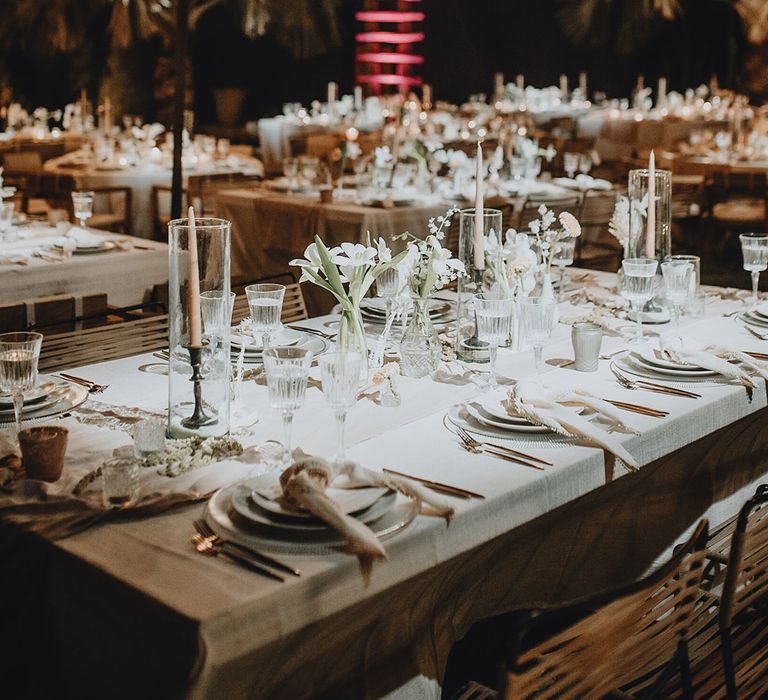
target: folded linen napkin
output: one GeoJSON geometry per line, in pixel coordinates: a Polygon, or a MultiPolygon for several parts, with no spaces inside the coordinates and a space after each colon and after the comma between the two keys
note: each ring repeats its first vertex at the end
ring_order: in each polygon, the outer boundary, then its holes
{"type": "Polygon", "coordinates": [[[639,467],[633,456],[615,439],[605,430],[575,412],[572,407],[580,405],[589,408],[611,423],[613,430],[631,434],[639,434],[635,430],[625,425],[613,406],[583,390],[541,386],[536,380],[524,380],[517,383],[510,392],[509,396],[517,412],[535,424],[547,427],[557,434],[569,437],[579,438],[596,445],[618,458],[631,470],[635,470],[639,467]]]}
{"type": "Polygon", "coordinates": [[[348,542],[348,551],[358,557],[364,580],[369,581],[373,560],[386,559],[386,553],[381,543],[368,526],[342,511],[335,502],[326,495],[326,489],[338,477],[345,476],[356,485],[382,486],[395,490],[416,501],[418,505],[425,503],[431,507],[433,513],[449,521],[454,511],[453,507],[441,498],[431,493],[414,482],[396,478],[367,469],[354,462],[332,463],[297,451],[298,459],[282,473],[280,480],[285,501],[290,505],[305,509],[324,521],[338,532],[348,542]]]}
{"type": "Polygon", "coordinates": [[[737,360],[768,381],[768,372],[745,353],[715,344],[704,343],[692,339],[674,335],[666,334],[659,337],[659,348],[663,356],[673,361],[689,364],[713,371],[731,380],[737,381],[744,386],[750,399],[755,386],[750,377],[740,366],[734,364],[729,360],[737,360]]]}
{"type": "Polygon", "coordinates": [[[103,235],[95,234],[80,227],[75,226],[69,229],[65,236],[58,239],[57,243],[62,246],[67,250],[73,250],[79,247],[97,247],[103,244],[106,239],[103,235]]]}

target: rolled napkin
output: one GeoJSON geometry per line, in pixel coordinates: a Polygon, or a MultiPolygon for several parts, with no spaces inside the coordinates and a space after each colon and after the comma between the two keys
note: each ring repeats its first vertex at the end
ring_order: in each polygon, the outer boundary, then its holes
{"type": "Polygon", "coordinates": [[[636,470],[639,465],[629,452],[605,430],[576,413],[572,407],[579,405],[590,408],[612,424],[612,430],[632,434],[639,434],[635,430],[625,425],[612,405],[584,391],[549,387],[545,387],[533,380],[524,380],[517,383],[509,395],[517,413],[535,424],[550,428],[555,433],[563,436],[582,439],[600,447],[618,458],[631,470],[636,470]]]}
{"type": "Polygon", "coordinates": [[[453,513],[453,507],[442,499],[429,493],[416,484],[366,469],[354,462],[333,463],[298,452],[299,458],[281,474],[280,481],[286,503],[290,506],[304,509],[321,519],[334,529],[347,541],[349,551],[358,557],[364,580],[369,581],[373,561],[386,558],[386,552],[378,539],[368,526],[342,511],[339,507],[325,492],[338,476],[346,476],[354,486],[383,486],[397,491],[413,499],[419,504],[423,502],[429,504],[435,513],[449,520],[453,513]]]}
{"type": "Polygon", "coordinates": [[[77,248],[98,247],[102,245],[106,239],[103,235],[95,234],[77,226],[71,228],[66,235],[58,239],[57,243],[65,248],[65,250],[73,250],[77,248]]]}
{"type": "Polygon", "coordinates": [[[659,348],[663,356],[673,361],[689,364],[713,371],[744,386],[750,399],[755,386],[747,372],[729,360],[738,360],[749,367],[763,378],[768,381],[768,372],[745,353],[714,344],[703,343],[692,339],[669,334],[665,334],[659,338],[659,348]]]}

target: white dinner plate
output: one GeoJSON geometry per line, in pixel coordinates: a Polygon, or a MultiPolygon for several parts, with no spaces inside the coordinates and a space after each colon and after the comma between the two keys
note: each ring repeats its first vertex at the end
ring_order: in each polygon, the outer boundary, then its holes
{"type": "Polygon", "coordinates": [[[654,370],[674,370],[686,373],[701,374],[713,374],[712,370],[688,363],[683,363],[677,362],[664,358],[658,349],[646,347],[635,352],[629,352],[637,361],[654,370]]]}
{"type": "MultiPolygon", "coordinates": [[[[302,333],[297,331],[302,336],[298,340],[295,346],[305,348],[310,351],[315,358],[327,352],[329,345],[328,341],[317,335],[309,333],[302,333]]],[[[244,352],[244,364],[261,364],[263,360],[261,351],[255,352],[244,352]]],[[[237,363],[239,356],[239,348],[232,347],[230,356],[232,363],[237,363]]]]}
{"type": "Polygon", "coordinates": [[[758,316],[764,319],[768,323],[768,303],[764,302],[753,309],[754,313],[758,316]]]}
{"type": "MultiPolygon", "coordinates": [[[[264,510],[283,518],[303,520],[311,519],[316,520],[314,515],[306,511],[301,511],[284,507],[281,501],[273,497],[275,493],[282,493],[280,485],[280,474],[276,472],[268,472],[246,482],[245,486],[251,489],[251,499],[264,510]]],[[[346,489],[329,487],[326,491],[326,495],[337,504],[344,513],[349,514],[359,513],[371,507],[390,490],[384,487],[377,487],[353,489],[346,489]]]]}
{"type": "MultiPolygon", "coordinates": [[[[262,341],[261,334],[257,333],[256,337],[240,333],[239,327],[235,327],[231,329],[230,340],[230,344],[239,351],[240,347],[245,343],[246,353],[262,353],[262,341]]],[[[293,346],[298,344],[304,334],[302,332],[290,329],[283,328],[270,335],[270,343],[272,347],[283,346],[293,346]]]]}
{"type": "MultiPolygon", "coordinates": [[[[39,375],[35,386],[23,392],[24,407],[34,404],[38,404],[50,394],[56,387],[56,382],[45,375],[39,375]]],[[[4,393],[0,395],[0,409],[13,408],[13,397],[9,394],[4,393]]]]}
{"type": "Polygon", "coordinates": [[[451,422],[469,431],[501,438],[509,439],[511,434],[516,433],[551,433],[550,429],[546,427],[532,424],[529,421],[524,424],[512,424],[497,426],[479,420],[469,411],[465,405],[457,405],[450,408],[448,412],[448,417],[451,422]]]}
{"type": "MultiPolygon", "coordinates": [[[[328,536],[270,528],[257,528],[231,509],[232,494],[241,484],[236,484],[216,492],[208,502],[205,512],[205,518],[210,527],[218,534],[246,546],[291,554],[306,554],[313,555],[336,552],[347,543],[334,532],[328,536]]],[[[379,518],[367,524],[373,533],[382,541],[400,532],[412,522],[420,510],[415,501],[396,494],[394,506],[379,518]]]]}
{"type": "MultiPolygon", "coordinates": [[[[88,390],[84,387],[66,382],[58,382],[50,397],[56,400],[49,402],[46,398],[46,405],[36,406],[31,410],[24,412],[24,421],[31,421],[49,418],[69,411],[85,402],[89,395],[88,390]]],[[[13,411],[0,413],[0,424],[10,424],[14,422],[13,411]]]]}
{"type": "Polygon", "coordinates": [[[523,424],[530,423],[527,419],[521,416],[510,414],[505,407],[504,403],[509,401],[511,410],[515,410],[507,396],[501,397],[498,394],[485,397],[480,397],[474,402],[491,418],[503,423],[512,423],[523,424]]]}
{"type": "Polygon", "coordinates": [[[768,328],[768,319],[764,318],[761,316],[751,311],[747,311],[738,315],[738,318],[747,323],[751,325],[757,326],[761,328],[768,328]]]}
{"type": "MultiPolygon", "coordinates": [[[[110,240],[106,240],[98,244],[90,245],[79,245],[71,252],[76,255],[87,254],[93,254],[106,252],[115,249],[116,243],[110,240]]],[[[54,243],[52,247],[61,252],[65,249],[62,244],[54,243]]]]}
{"type": "Polygon", "coordinates": [[[690,369],[672,369],[647,363],[644,359],[636,355],[630,359],[634,360],[639,368],[646,369],[648,372],[666,376],[690,378],[692,379],[716,376],[718,373],[714,371],[701,368],[692,370],[690,369]]]}
{"type": "Polygon", "coordinates": [[[647,379],[659,381],[677,381],[690,384],[703,383],[719,384],[718,378],[728,381],[716,372],[700,373],[682,372],[654,367],[652,368],[627,355],[616,356],[612,361],[620,371],[629,373],[647,379]]]}

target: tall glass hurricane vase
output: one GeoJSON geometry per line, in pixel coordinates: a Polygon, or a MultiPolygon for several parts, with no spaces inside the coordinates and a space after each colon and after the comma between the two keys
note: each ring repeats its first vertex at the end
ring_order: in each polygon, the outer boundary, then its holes
{"type": "Polygon", "coordinates": [[[213,218],[196,219],[195,236],[198,261],[196,267],[190,264],[191,229],[187,218],[169,222],[169,343],[170,347],[168,433],[169,437],[206,436],[220,436],[228,433],[230,426],[230,350],[229,333],[212,344],[207,333],[200,341],[201,349],[191,343],[200,332],[201,295],[207,292],[219,291],[223,299],[230,299],[230,221],[213,218]],[[198,284],[194,283],[192,275],[197,275],[198,284]]]}
{"type": "Polygon", "coordinates": [[[672,219],[671,198],[671,171],[655,169],[655,176],[654,199],[655,203],[654,222],[654,236],[653,255],[648,255],[647,243],[648,237],[648,218],[649,171],[645,169],[630,170],[628,181],[628,193],[630,201],[640,202],[643,206],[638,207],[634,206],[630,207],[630,231],[638,231],[637,239],[633,241],[638,257],[653,257],[660,263],[668,259],[671,254],[671,223],[672,219]]]}
{"type": "Polygon", "coordinates": [[[466,275],[458,279],[457,324],[457,354],[460,359],[468,362],[485,363],[490,361],[490,345],[478,337],[474,301],[475,297],[492,289],[496,283],[496,272],[498,265],[488,264],[486,252],[497,247],[496,241],[501,240],[502,214],[498,209],[483,209],[483,230],[481,235],[475,236],[475,210],[471,208],[460,211],[459,258],[464,264],[466,275]],[[483,246],[482,254],[476,255],[476,241],[483,246]]]}

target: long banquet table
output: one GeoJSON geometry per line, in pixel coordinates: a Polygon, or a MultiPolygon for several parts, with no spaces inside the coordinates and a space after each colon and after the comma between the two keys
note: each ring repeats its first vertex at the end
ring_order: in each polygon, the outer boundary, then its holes
{"type": "MultiPolygon", "coordinates": [[[[455,500],[456,513],[451,523],[423,515],[385,544],[389,560],[374,565],[371,583],[365,587],[353,556],[280,556],[302,569],[303,577],[276,584],[221,560],[198,555],[191,547],[192,521],[204,511],[200,504],[148,519],[105,524],[56,542],[30,537],[5,550],[6,571],[0,581],[15,603],[6,620],[16,656],[46,670],[34,682],[55,685],[58,697],[173,697],[212,698],[395,697],[436,698],[449,649],[478,619],[525,606],[570,600],[641,576],[709,508],[715,521],[734,511],[768,468],[768,416],[765,386],[760,382],[750,403],[742,387],[729,385],[701,388],[702,399],[694,400],[621,389],[603,361],[597,373],[585,375],[567,367],[547,367],[546,378],[585,387],[598,396],[640,402],[670,411],[666,420],[626,413],[626,422],[641,433],[619,438],[642,465],[637,473],[606,469],[602,449],[570,445],[525,450],[555,462],[543,472],[463,451],[441,423],[447,408],[484,390],[460,371],[444,368],[435,379],[398,379],[404,403],[397,409],[383,408],[364,397],[350,412],[348,422],[349,455],[369,468],[388,467],[481,492],[486,500],[455,500]]],[[[162,411],[166,401],[166,379],[146,370],[149,355],[81,367],[74,373],[111,386],[98,400],[162,411]]],[[[311,454],[330,455],[333,449],[333,418],[318,389],[311,388],[295,419],[295,443],[311,454]]],[[[71,428],[68,469],[93,468],[116,446],[130,443],[128,436],[66,417],[60,423],[71,428]]],[[[764,346],[725,314],[742,302],[710,301],[706,318],[685,320],[685,332],[702,339],[726,338],[743,350],[760,350],[764,346]]],[[[262,419],[240,438],[249,446],[281,434],[279,417],[267,407],[266,388],[250,381],[243,387],[245,404],[259,411],[262,419]]],[[[532,352],[499,351],[499,371],[506,377],[519,378],[533,374],[532,352]]],[[[568,326],[559,325],[544,354],[547,359],[572,357],[568,326]]],[[[622,347],[622,338],[605,338],[604,352],[622,347]]],[[[306,322],[320,328],[329,319],[306,322]]]]}
{"type": "Polygon", "coordinates": [[[96,291],[106,293],[110,304],[117,306],[127,306],[146,302],[154,286],[168,283],[168,245],[163,243],[100,231],[106,239],[116,241],[120,245],[107,252],[72,255],[64,259],[54,250],[46,250],[61,237],[54,228],[43,224],[32,224],[21,229],[23,237],[6,244],[6,255],[11,259],[20,258],[24,264],[0,264],[0,303],[11,303],[51,295],[96,291]],[[41,251],[45,257],[34,256],[34,251],[41,251]]]}

